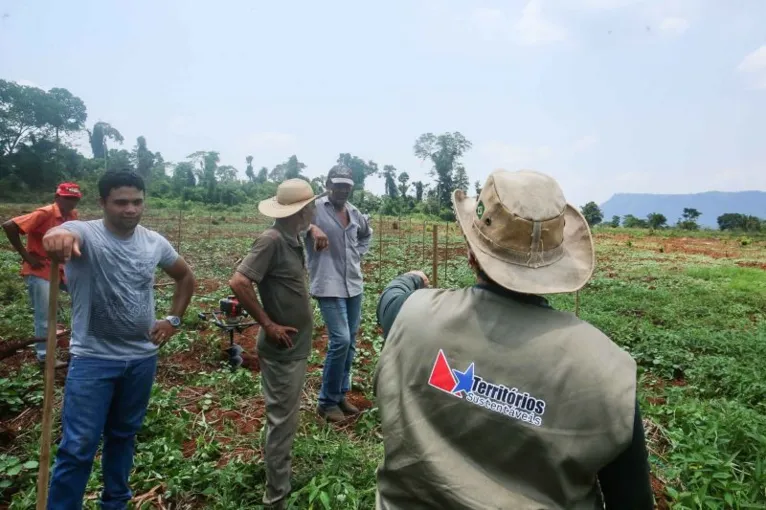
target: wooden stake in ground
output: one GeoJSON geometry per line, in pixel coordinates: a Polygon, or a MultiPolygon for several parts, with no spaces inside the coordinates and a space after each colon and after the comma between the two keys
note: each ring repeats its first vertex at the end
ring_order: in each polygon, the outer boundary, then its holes
{"type": "Polygon", "coordinates": [[[432,263],[433,264],[432,271],[431,285],[435,288],[438,286],[438,224],[433,224],[433,240],[432,263]]]}
{"type": "Polygon", "coordinates": [[[52,420],[54,389],[54,376],[56,355],[57,329],[57,305],[59,289],[59,264],[54,259],[51,263],[50,276],[50,287],[48,309],[47,335],[43,411],[37,489],[37,510],[45,510],[47,505],[51,444],[52,420]]]}

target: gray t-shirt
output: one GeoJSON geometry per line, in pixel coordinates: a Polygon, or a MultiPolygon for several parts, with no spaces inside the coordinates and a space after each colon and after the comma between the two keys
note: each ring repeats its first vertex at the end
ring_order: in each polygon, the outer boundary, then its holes
{"type": "Polygon", "coordinates": [[[155,271],[158,266],[165,268],[171,266],[179,256],[169,242],[159,234],[139,225],[129,239],[121,239],[110,232],[105,226],[103,220],[88,221],[69,221],[61,227],[76,233],[81,237],[81,257],[72,257],[65,267],[73,307],[70,349],[71,355],[97,358],[127,360],[144,358],[154,355],[158,348],[150,340],[150,332],[156,320],[153,288],[155,271]]]}

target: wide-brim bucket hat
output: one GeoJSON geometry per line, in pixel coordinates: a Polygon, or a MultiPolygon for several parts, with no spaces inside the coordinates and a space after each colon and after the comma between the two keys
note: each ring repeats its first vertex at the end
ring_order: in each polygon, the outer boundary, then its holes
{"type": "Polygon", "coordinates": [[[504,288],[524,294],[550,294],[574,292],[582,288],[592,276],[595,266],[595,251],[589,225],[581,213],[567,202],[559,185],[552,177],[536,171],[524,170],[512,172],[500,169],[491,173],[478,197],[468,197],[463,190],[455,190],[452,199],[457,220],[478,263],[487,276],[504,288]]]}
{"type": "Polygon", "coordinates": [[[284,180],[277,188],[277,194],[273,197],[260,201],[258,207],[259,211],[264,215],[271,218],[283,218],[291,216],[297,213],[306,206],[322,196],[324,194],[315,195],[311,185],[300,178],[284,180]]]}

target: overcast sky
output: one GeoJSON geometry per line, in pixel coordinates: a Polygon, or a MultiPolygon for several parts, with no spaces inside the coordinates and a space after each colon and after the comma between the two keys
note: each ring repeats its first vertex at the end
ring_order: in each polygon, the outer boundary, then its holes
{"type": "MultiPolygon", "coordinates": [[[[232,164],[244,175],[246,155],[254,155],[254,165],[272,167],[296,153],[311,177],[326,173],[342,151],[407,171],[413,180],[426,179],[430,164],[418,161],[411,152],[415,139],[424,132],[461,131],[474,145],[464,159],[471,181],[483,181],[493,168],[533,168],[558,178],[568,199],[579,206],[591,199],[601,203],[617,192],[685,193],[712,190],[766,189],[766,0],[525,0],[485,1],[451,0],[327,1],[167,0],[95,1],[0,0],[0,77],[46,88],[65,87],[87,103],[89,127],[98,120],[110,122],[127,138],[123,148],[131,149],[140,134],[169,161],[179,161],[196,150],[219,150],[222,164],[232,164]]],[[[381,179],[371,179],[368,187],[379,194],[383,189],[381,179]]]]}

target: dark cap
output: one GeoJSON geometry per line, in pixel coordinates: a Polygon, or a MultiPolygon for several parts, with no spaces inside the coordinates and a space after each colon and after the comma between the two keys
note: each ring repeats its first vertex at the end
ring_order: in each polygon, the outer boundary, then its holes
{"type": "Polygon", "coordinates": [[[336,165],[329,171],[327,180],[334,184],[347,184],[353,186],[354,184],[352,173],[351,169],[343,165],[336,165]]]}

